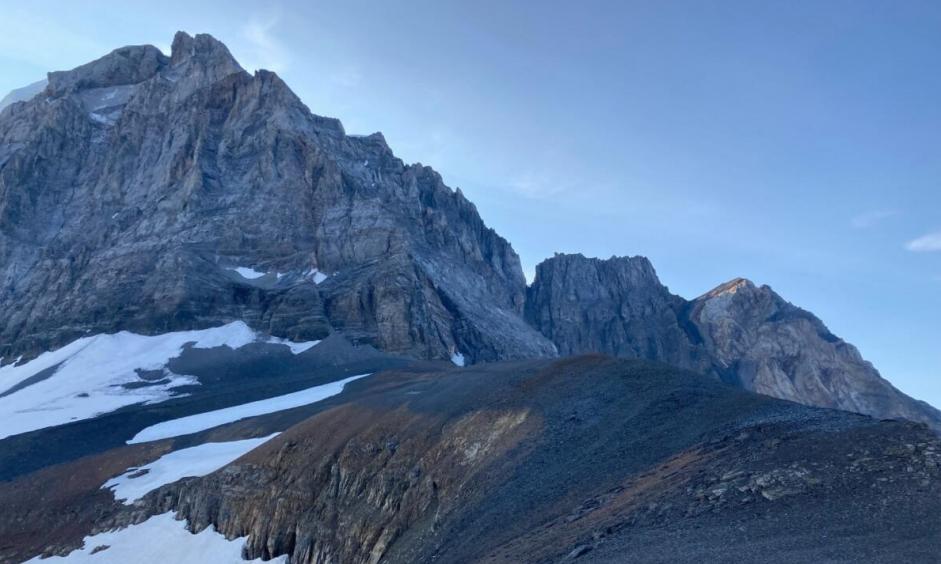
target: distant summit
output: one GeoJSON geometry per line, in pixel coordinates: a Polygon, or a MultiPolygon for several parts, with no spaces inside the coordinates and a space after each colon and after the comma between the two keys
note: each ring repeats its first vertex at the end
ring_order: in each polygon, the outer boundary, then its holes
{"type": "Polygon", "coordinates": [[[11,91],[0,100],[0,111],[12,104],[16,102],[27,101],[29,100],[44,90],[48,81],[44,79],[11,91]]]}

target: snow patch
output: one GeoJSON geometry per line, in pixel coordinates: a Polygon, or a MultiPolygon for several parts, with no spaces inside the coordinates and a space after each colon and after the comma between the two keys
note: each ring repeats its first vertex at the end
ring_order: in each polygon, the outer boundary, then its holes
{"type": "MultiPolygon", "coordinates": [[[[245,537],[228,540],[211,526],[198,533],[194,534],[187,530],[185,521],[176,519],[172,511],[151,517],[144,522],[121,529],[88,536],[84,538],[84,547],[63,556],[53,556],[42,560],[39,556],[28,561],[29,564],[43,564],[49,562],[112,564],[125,564],[131,562],[138,564],[203,564],[208,562],[229,564],[250,562],[242,559],[242,551],[245,537]]],[[[287,555],[266,562],[286,563],[287,555]]],[[[260,563],[261,559],[249,561],[260,563]]]]}
{"type": "Polygon", "coordinates": [[[270,344],[285,345],[289,347],[292,354],[297,355],[302,353],[319,344],[321,341],[319,340],[303,342],[296,342],[272,336],[268,338],[265,342],[270,344]]]}
{"type": "Polygon", "coordinates": [[[129,505],[143,497],[147,493],[164,485],[172,483],[185,477],[198,477],[210,474],[278,435],[277,433],[266,437],[226,442],[207,443],[169,453],[146,465],[129,469],[123,474],[107,481],[101,488],[113,490],[115,499],[129,505]]]}
{"type": "Polygon", "coordinates": [[[304,272],[304,277],[309,279],[315,284],[319,284],[326,280],[329,277],[315,268],[311,268],[304,272]]]}
{"type": "Polygon", "coordinates": [[[264,272],[260,272],[248,267],[237,267],[228,269],[229,270],[235,272],[241,276],[246,279],[253,280],[264,276],[267,274],[264,272]]]}
{"type": "Polygon", "coordinates": [[[314,403],[341,393],[346,384],[370,374],[363,374],[288,394],[266,399],[162,422],[144,429],[126,443],[131,444],[140,443],[191,434],[247,418],[281,411],[314,403]]]}
{"type": "Polygon", "coordinates": [[[459,352],[456,352],[451,355],[451,362],[455,365],[461,367],[465,367],[465,358],[463,354],[459,352]]]}
{"type": "Polygon", "coordinates": [[[233,350],[257,341],[290,346],[294,355],[313,347],[317,342],[296,343],[271,337],[262,338],[240,320],[223,326],[204,330],[185,331],[148,336],[125,332],[84,337],[54,351],[47,352],[24,364],[9,364],[0,368],[0,438],[89,418],[133,404],[161,402],[176,396],[173,388],[200,383],[192,376],[175,374],[166,368],[168,362],[182,353],[185,345],[206,349],[225,346],[233,350]],[[138,384],[143,381],[137,371],[163,371],[162,383],[129,388],[127,384],[138,384]]]}

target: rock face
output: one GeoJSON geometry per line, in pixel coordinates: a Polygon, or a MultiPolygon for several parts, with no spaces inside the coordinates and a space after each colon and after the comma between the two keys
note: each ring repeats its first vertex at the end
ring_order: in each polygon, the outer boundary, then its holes
{"type": "Polygon", "coordinates": [[[712,372],[711,360],[704,348],[695,328],[684,323],[687,304],[683,299],[670,293],[660,282],[650,261],[644,257],[619,257],[603,260],[576,255],[557,254],[537,266],[536,277],[528,292],[525,313],[527,321],[554,342],[562,355],[597,352],[623,357],[658,360],[705,373],[712,372]]]}
{"type": "Polygon", "coordinates": [[[393,155],[380,133],[365,137],[347,136],[338,121],[313,115],[275,74],[263,70],[251,75],[242,70],[223,45],[207,35],[178,34],[174,40],[170,58],[151,46],[126,47],[71,71],[50,73],[45,91],[29,101],[10,105],[0,113],[0,312],[0,357],[29,356],[87,334],[125,329],[145,333],[210,326],[241,318],[256,329],[292,339],[316,339],[336,331],[389,352],[441,359],[461,351],[470,361],[553,355],[553,345],[521,320],[526,285],[515,251],[482,222],[473,204],[446,186],[432,168],[404,164],[393,155]]]}
{"type": "Polygon", "coordinates": [[[578,255],[557,255],[537,266],[536,280],[529,289],[525,311],[528,322],[552,339],[562,354],[597,352],[624,357],[658,360],[716,377],[756,392],[809,405],[842,409],[885,418],[907,418],[941,429],[941,412],[923,402],[916,401],[891,386],[853,347],[829,332],[820,319],[782,299],[767,286],[758,287],[746,280],[736,279],[690,302],[671,294],[659,281],[649,261],[643,257],[591,259],[578,255]]]}
{"type": "Polygon", "coordinates": [[[689,321],[697,327],[705,345],[724,373],[733,375],[744,388],[764,394],[805,404],[841,409],[887,418],[903,418],[926,423],[941,429],[941,412],[927,404],[910,398],[888,383],[871,364],[863,359],[857,349],[836,336],[814,315],[787,302],[767,286],[758,287],[748,280],[737,279],[720,286],[693,301],[688,311],[689,321]]]}

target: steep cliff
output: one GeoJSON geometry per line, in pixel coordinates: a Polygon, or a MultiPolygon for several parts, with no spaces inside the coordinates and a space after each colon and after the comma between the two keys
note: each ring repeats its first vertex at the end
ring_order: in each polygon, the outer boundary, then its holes
{"type": "Polygon", "coordinates": [[[563,354],[598,352],[623,357],[656,360],[714,376],[748,390],[809,405],[842,409],[885,418],[903,418],[926,423],[941,430],[941,411],[909,397],[890,385],[852,346],[832,334],[817,317],[783,300],[767,286],[758,287],[746,280],[736,279],[690,302],[671,294],[659,281],[649,261],[644,257],[592,259],[577,255],[558,255],[538,265],[535,282],[529,289],[525,311],[527,321],[551,339],[563,354]]]}
{"type": "Polygon", "coordinates": [[[0,113],[0,342],[0,358],[35,354],[86,334],[126,329],[146,333],[211,326],[237,319],[275,335],[299,339],[319,338],[335,331],[385,350],[428,358],[445,358],[460,351],[472,361],[552,355],[553,346],[520,319],[526,284],[512,246],[483,224],[474,206],[426,166],[402,164],[378,133],[365,137],[347,136],[338,121],[313,115],[275,74],[263,70],[251,75],[242,70],[223,45],[207,35],[175,37],[170,58],[151,46],[126,47],[71,71],[50,73],[47,88],[30,101],[10,105],[0,113]]]}
{"type": "Polygon", "coordinates": [[[661,284],[650,261],[644,257],[614,257],[604,260],[576,255],[557,254],[537,266],[536,277],[528,292],[525,312],[526,320],[554,342],[563,356],[595,351],[622,357],[658,360],[704,373],[712,373],[711,360],[694,328],[684,324],[686,302],[661,284]]]}

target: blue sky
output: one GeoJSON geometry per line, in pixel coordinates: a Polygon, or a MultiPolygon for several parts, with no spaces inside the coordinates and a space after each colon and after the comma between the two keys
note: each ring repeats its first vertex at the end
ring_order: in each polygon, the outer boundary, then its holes
{"type": "Polygon", "coordinates": [[[857,345],[887,378],[907,393],[941,407],[941,156],[941,4],[934,2],[815,1],[811,2],[526,2],[522,1],[322,2],[165,2],[0,2],[0,92],[39,80],[47,70],[71,68],[125,44],[151,43],[167,50],[175,31],[208,32],[223,40],[247,69],[268,68],[279,73],[315,113],[341,118],[350,134],[381,130],[399,157],[434,166],[452,187],[461,187],[489,224],[514,244],[530,277],[537,262],[557,251],[599,256],[643,254],[651,258],[665,284],[688,299],[738,275],[769,285],[793,303],[817,313],[835,333],[857,345]]]}

